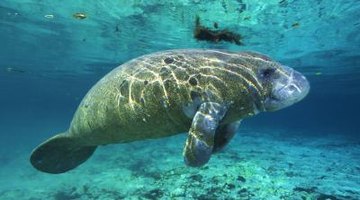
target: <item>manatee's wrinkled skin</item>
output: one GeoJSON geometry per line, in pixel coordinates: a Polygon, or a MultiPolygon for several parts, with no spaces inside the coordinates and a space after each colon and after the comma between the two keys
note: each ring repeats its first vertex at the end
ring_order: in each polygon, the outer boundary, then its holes
{"type": "MultiPolygon", "coordinates": [[[[241,119],[251,116],[263,111],[273,111],[289,106],[305,97],[309,90],[309,84],[304,76],[292,69],[282,65],[261,54],[250,52],[231,52],[216,50],[190,50],[176,50],[160,52],[143,56],[125,63],[112,71],[100,80],[87,94],[82,101],[77,110],[68,131],[51,138],[35,149],[31,158],[32,164],[39,170],[51,173],[61,173],[74,168],[86,160],[92,153],[98,145],[129,142],[139,140],[165,137],[189,131],[196,140],[205,140],[205,151],[215,151],[214,131],[228,125],[237,124],[229,131],[230,139],[236,130],[241,119]],[[56,163],[65,153],[68,158],[62,158],[62,164],[56,163]],[[206,130],[213,125],[213,130],[206,130]],[[192,134],[191,128],[197,133],[192,134]]],[[[194,161],[189,161],[188,165],[201,166],[208,161],[210,154],[201,162],[196,163],[200,155],[193,155],[199,147],[198,141],[192,141],[192,147],[185,147],[185,157],[193,156],[194,161]]],[[[224,139],[225,132],[221,131],[215,139],[219,141],[224,139]]]]}

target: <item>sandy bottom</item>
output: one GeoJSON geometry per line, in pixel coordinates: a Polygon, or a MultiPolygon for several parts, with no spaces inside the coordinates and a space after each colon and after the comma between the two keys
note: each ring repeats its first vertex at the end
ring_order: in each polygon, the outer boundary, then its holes
{"type": "Polygon", "coordinates": [[[47,174],[34,170],[28,161],[29,151],[13,151],[13,155],[6,153],[0,154],[0,199],[29,199],[33,200],[48,199],[62,200],[79,199],[224,199],[262,199],[270,200],[283,199],[300,200],[315,199],[319,200],[350,199],[360,199],[360,142],[344,138],[325,135],[314,137],[300,137],[301,133],[294,133],[279,130],[257,131],[241,129],[240,133],[234,139],[223,151],[213,156],[209,163],[205,166],[200,168],[189,168],[184,165],[182,157],[182,150],[186,135],[181,135],[168,138],[100,147],[92,158],[78,168],[64,174],[56,175],[47,174]]]}

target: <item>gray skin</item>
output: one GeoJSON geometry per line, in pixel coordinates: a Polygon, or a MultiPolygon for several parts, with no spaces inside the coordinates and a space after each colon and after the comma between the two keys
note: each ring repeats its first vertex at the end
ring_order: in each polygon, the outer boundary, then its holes
{"type": "Polygon", "coordinates": [[[278,110],[294,104],[306,96],[310,87],[305,77],[298,72],[282,65],[261,54],[250,52],[231,52],[219,50],[208,50],[189,49],[185,50],[174,50],[155,53],[143,56],[130,61],[116,68],[100,80],[86,95],[79,106],[68,130],[53,137],[38,146],[32,153],[30,160],[33,166],[38,170],[50,173],[63,173],[76,167],[88,159],[99,145],[130,142],[138,140],[160,138],[181,133],[188,132],[188,136],[184,149],[184,159],[186,164],[190,166],[202,166],[209,161],[211,154],[219,151],[229,142],[236,132],[242,119],[252,116],[260,112],[278,110]]]}

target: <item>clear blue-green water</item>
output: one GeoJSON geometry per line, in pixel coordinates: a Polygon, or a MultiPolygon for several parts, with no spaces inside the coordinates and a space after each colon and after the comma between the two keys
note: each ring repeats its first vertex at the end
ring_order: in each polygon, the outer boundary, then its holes
{"type": "Polygon", "coordinates": [[[0,8],[0,199],[222,199],[360,199],[360,130],[359,126],[360,100],[360,1],[354,0],[337,1],[333,0],[302,1],[296,0],[226,0],[128,1],[96,1],[1,0],[0,8]],[[152,52],[180,48],[212,48],[236,51],[249,50],[261,52],[303,73],[310,81],[311,91],[304,100],[286,109],[271,113],[262,113],[252,118],[244,120],[234,140],[221,153],[214,155],[208,164],[201,168],[189,168],[183,163],[182,150],[187,134],[155,140],[148,140],[125,144],[111,145],[99,148],[91,159],[76,169],[60,175],[53,175],[40,172],[31,167],[29,159],[32,149],[44,140],[55,134],[66,130],[79,103],[88,90],[109,71],[131,59],[152,52]],[[195,16],[200,16],[202,25],[212,28],[215,21],[221,29],[226,29],[243,35],[242,46],[226,42],[211,43],[194,39],[195,16]],[[87,15],[83,20],[74,17],[75,12],[87,15]]]}

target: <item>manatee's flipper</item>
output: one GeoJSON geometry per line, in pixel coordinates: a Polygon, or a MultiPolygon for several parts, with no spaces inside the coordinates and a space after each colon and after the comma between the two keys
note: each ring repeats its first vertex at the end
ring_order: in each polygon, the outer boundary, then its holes
{"type": "Polygon", "coordinates": [[[201,104],[193,119],[184,150],[184,159],[186,164],[190,166],[196,167],[201,166],[207,163],[213,151],[214,143],[215,132],[218,126],[219,122],[225,115],[226,109],[223,105],[217,103],[207,102],[201,104]]]}
{"type": "Polygon", "coordinates": [[[239,120],[237,121],[229,124],[221,125],[219,126],[216,131],[215,136],[213,151],[213,153],[216,153],[223,149],[230,141],[233,137],[238,129],[239,125],[240,127],[241,120],[239,120]]]}
{"type": "Polygon", "coordinates": [[[91,156],[95,150],[97,146],[82,146],[77,143],[75,139],[70,137],[65,134],[59,134],[44,142],[34,149],[31,155],[30,160],[32,165],[37,169],[44,172],[56,174],[63,173],[76,167],[87,160],[91,156]]]}

